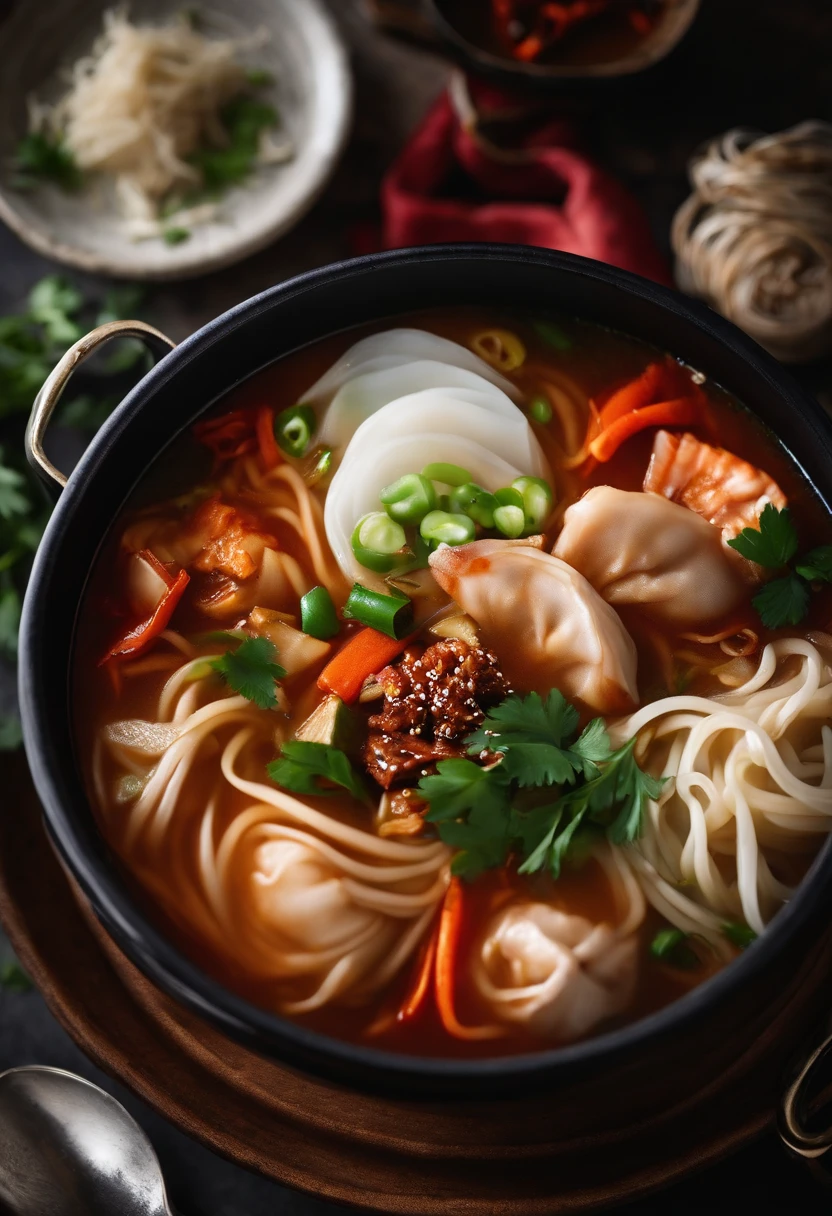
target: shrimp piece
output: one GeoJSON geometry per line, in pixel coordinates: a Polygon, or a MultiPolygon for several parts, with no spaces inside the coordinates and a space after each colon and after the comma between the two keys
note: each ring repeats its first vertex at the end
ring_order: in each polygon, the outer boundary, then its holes
{"type": "Polygon", "coordinates": [[[765,575],[758,565],[741,558],[727,543],[747,527],[757,528],[762,510],[769,502],[779,509],[786,507],[787,498],[774,480],[766,473],[728,451],[705,444],[689,433],[677,434],[662,430],[657,433],[643,487],[644,491],[660,495],[685,506],[721,529],[723,545],[733,560],[737,561],[747,582],[759,583],[765,575]]]}

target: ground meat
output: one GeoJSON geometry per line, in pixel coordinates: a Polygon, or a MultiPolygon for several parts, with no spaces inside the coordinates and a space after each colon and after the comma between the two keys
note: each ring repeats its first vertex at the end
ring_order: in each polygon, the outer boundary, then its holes
{"type": "Polygon", "coordinates": [[[435,643],[419,655],[411,651],[398,663],[383,669],[376,678],[385,693],[381,711],[369,718],[370,735],[364,751],[365,762],[371,775],[386,789],[416,772],[429,771],[436,760],[465,754],[462,741],[483,719],[486,710],[504,698],[510,690],[493,654],[479,647],[473,647],[456,638],[435,643]]]}

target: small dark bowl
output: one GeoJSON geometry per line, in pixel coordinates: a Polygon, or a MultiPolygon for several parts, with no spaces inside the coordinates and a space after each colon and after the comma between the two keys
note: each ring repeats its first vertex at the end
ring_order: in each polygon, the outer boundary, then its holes
{"type": "Polygon", "coordinates": [[[742,1049],[769,1025],[796,991],[832,911],[832,842],[827,842],[799,891],[762,938],[719,975],[664,1010],[627,1027],[563,1048],[512,1058],[466,1061],[413,1058],[340,1042],[252,1006],[206,975],[168,941],[129,894],[95,821],[84,791],[74,747],[70,691],[77,606],[81,603],[90,570],[111,523],[159,453],[201,413],[248,376],[278,358],[336,331],[437,305],[558,310],[631,334],[686,359],[743,401],[776,433],[828,508],[832,499],[832,423],[776,362],[738,330],[702,305],[638,277],[589,260],[524,246],[448,245],[376,255],[317,270],[276,286],[231,310],[190,337],[149,372],[102,428],[72,475],[46,530],[29,585],[21,630],[20,691],[27,752],[54,846],[85,897],[114,941],[160,988],[249,1047],[350,1087],[395,1092],[399,1098],[552,1094],[569,1086],[594,1086],[619,1103],[626,1126],[637,1110],[663,1111],[679,1099],[679,1085],[718,1083],[742,1049]]]}
{"type": "Polygon", "coordinates": [[[478,45],[461,27],[454,0],[425,0],[427,14],[449,53],[465,70],[505,88],[540,94],[582,93],[623,83],[636,75],[654,68],[673,52],[686,36],[699,11],[701,0],[668,0],[656,28],[633,48],[619,57],[593,63],[545,63],[521,62],[478,45]]]}

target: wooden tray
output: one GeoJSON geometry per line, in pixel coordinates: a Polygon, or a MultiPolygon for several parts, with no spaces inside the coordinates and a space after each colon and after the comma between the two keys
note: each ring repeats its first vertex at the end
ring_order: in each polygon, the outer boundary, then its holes
{"type": "MultiPolygon", "coordinates": [[[[515,1216],[582,1211],[650,1191],[730,1152],[769,1126],[785,1061],[816,1012],[815,998],[797,998],[760,1033],[751,1029],[744,1050],[711,1089],[689,1091],[659,1119],[635,1121],[625,1129],[597,1135],[567,1135],[573,1095],[562,1093],[520,1105],[492,1102],[443,1104],[407,1103],[357,1094],[299,1074],[244,1049],[159,992],[121,954],[76,897],[45,836],[38,804],[23,760],[9,761],[0,824],[0,914],[14,947],[58,1020],[96,1064],[124,1083],[179,1128],[240,1165],[316,1195],[386,1213],[460,1214],[515,1216]]],[[[818,951],[800,992],[818,991],[815,969],[829,967],[830,949],[818,951]]]]}

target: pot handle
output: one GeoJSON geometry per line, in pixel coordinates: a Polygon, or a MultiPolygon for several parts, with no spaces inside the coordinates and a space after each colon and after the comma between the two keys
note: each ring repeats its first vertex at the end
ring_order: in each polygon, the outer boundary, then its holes
{"type": "Polygon", "coordinates": [[[51,463],[44,451],[43,442],[49,421],[73,372],[82,363],[101,346],[113,339],[129,337],[141,339],[157,357],[161,358],[176,346],[174,342],[149,324],[137,320],[110,321],[94,329],[76,342],[66,351],[39,391],[33,404],[25,434],[25,450],[27,459],[52,499],[66,486],[67,477],[51,463]]]}
{"type": "Polygon", "coordinates": [[[832,1146],[832,1123],[813,1131],[809,1130],[807,1123],[811,1110],[811,1089],[815,1073],[827,1062],[832,1051],[832,1033],[826,1033],[803,1060],[796,1075],[785,1091],[781,1099],[778,1120],[778,1128],[780,1136],[787,1148],[807,1160],[814,1160],[824,1155],[832,1146]]]}

